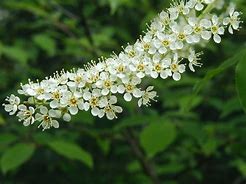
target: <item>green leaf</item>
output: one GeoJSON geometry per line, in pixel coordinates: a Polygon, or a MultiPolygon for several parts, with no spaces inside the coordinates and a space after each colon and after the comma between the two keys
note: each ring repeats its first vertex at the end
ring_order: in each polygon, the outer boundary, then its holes
{"type": "Polygon", "coordinates": [[[20,144],[16,144],[5,151],[1,159],[1,168],[3,172],[4,173],[9,172],[7,171],[13,170],[20,166],[24,163],[30,159],[33,154],[35,149],[34,145],[30,144],[18,143],[20,144]]]}
{"type": "Polygon", "coordinates": [[[246,77],[245,73],[246,69],[246,63],[245,59],[246,55],[246,51],[245,51],[241,58],[240,59],[240,60],[236,68],[236,86],[239,98],[242,105],[244,109],[245,111],[246,109],[246,77]]]}
{"type": "Polygon", "coordinates": [[[153,157],[156,154],[160,152],[165,150],[175,139],[176,135],[176,130],[175,126],[171,123],[165,122],[161,123],[152,123],[143,130],[140,135],[140,141],[142,146],[146,152],[149,157],[153,157]]]}
{"type": "Polygon", "coordinates": [[[0,113],[0,125],[4,125],[6,122],[2,115],[0,113]]]}
{"type": "Polygon", "coordinates": [[[15,135],[8,133],[1,133],[0,138],[0,148],[2,148],[2,146],[5,146],[10,144],[17,140],[17,137],[15,135]]]}
{"type": "Polygon", "coordinates": [[[220,66],[208,72],[205,77],[194,86],[195,95],[196,94],[207,84],[208,80],[209,81],[214,77],[219,74],[226,70],[227,69],[237,64],[238,61],[244,56],[245,50],[245,49],[242,50],[237,53],[237,54],[223,62],[220,66]]]}
{"type": "Polygon", "coordinates": [[[46,51],[49,56],[53,56],[54,55],[56,50],[56,46],[55,42],[52,38],[45,34],[37,34],[39,35],[35,35],[33,38],[34,43],[36,43],[39,47],[45,51],[46,51]]]}
{"type": "Polygon", "coordinates": [[[53,141],[47,144],[50,146],[51,150],[52,149],[59,154],[69,159],[76,160],[77,160],[85,164],[90,168],[94,167],[93,166],[93,161],[91,156],[88,152],[84,150],[79,146],[76,144],[75,143],[61,140],[56,140],[58,141],[53,141]]]}
{"type": "Polygon", "coordinates": [[[3,46],[2,50],[2,54],[11,59],[19,62],[20,64],[25,65],[26,65],[29,58],[28,52],[22,48],[21,48],[18,46],[3,46]]]}
{"type": "Polygon", "coordinates": [[[242,176],[246,177],[246,162],[241,159],[238,159],[234,161],[233,165],[235,165],[240,172],[242,176]]]}
{"type": "Polygon", "coordinates": [[[208,156],[212,155],[215,151],[216,153],[217,146],[218,148],[218,143],[214,137],[213,139],[209,139],[205,142],[206,143],[202,145],[202,150],[205,155],[208,156]]]}

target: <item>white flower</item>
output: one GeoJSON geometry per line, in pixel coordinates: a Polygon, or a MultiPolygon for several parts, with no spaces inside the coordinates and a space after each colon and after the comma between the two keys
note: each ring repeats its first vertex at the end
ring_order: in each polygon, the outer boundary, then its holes
{"type": "Polygon", "coordinates": [[[38,113],[35,115],[35,119],[41,122],[41,123],[38,127],[42,126],[43,128],[43,130],[48,129],[52,127],[57,128],[59,128],[59,124],[57,120],[53,119],[53,118],[57,117],[57,116],[56,112],[52,109],[48,110],[47,107],[43,106],[41,106],[40,109],[40,113],[38,113]]]}
{"type": "Polygon", "coordinates": [[[233,34],[233,29],[236,30],[240,29],[239,28],[240,22],[241,22],[239,17],[240,13],[236,11],[235,12],[234,6],[231,6],[229,10],[229,16],[231,17],[228,17],[224,18],[223,23],[223,24],[227,26],[228,25],[229,25],[228,29],[229,33],[233,34]]]}
{"type": "Polygon", "coordinates": [[[129,68],[132,73],[135,73],[136,76],[141,79],[142,77],[143,79],[146,75],[146,74],[150,73],[150,69],[151,70],[149,66],[150,66],[151,58],[150,58],[146,56],[145,56],[140,59],[134,59],[130,65],[129,63],[129,68]]]}
{"type": "Polygon", "coordinates": [[[93,116],[97,116],[100,115],[101,112],[99,108],[99,104],[101,95],[101,90],[97,89],[93,89],[91,93],[89,90],[84,91],[83,98],[86,102],[84,102],[84,110],[87,111],[91,108],[91,112],[93,116]]]}
{"type": "Polygon", "coordinates": [[[159,15],[160,20],[164,26],[166,26],[170,24],[171,23],[171,19],[170,18],[169,13],[168,13],[164,11],[162,11],[159,15]]]}
{"type": "Polygon", "coordinates": [[[102,89],[101,93],[103,94],[101,95],[105,95],[104,96],[109,94],[110,92],[115,93],[117,92],[117,84],[116,86],[115,82],[117,78],[115,75],[111,75],[107,72],[101,72],[98,80],[95,84],[98,88],[102,89]]]}
{"type": "Polygon", "coordinates": [[[183,61],[178,58],[178,54],[176,53],[175,53],[172,61],[169,66],[169,69],[166,69],[167,75],[172,76],[175,81],[179,81],[181,78],[181,73],[184,73],[185,71],[185,66],[184,64],[180,64],[181,61],[183,61]]]}
{"type": "Polygon", "coordinates": [[[22,104],[18,106],[19,112],[17,113],[17,117],[19,117],[19,121],[23,121],[23,125],[25,126],[29,126],[29,125],[34,123],[35,119],[33,116],[34,116],[35,110],[34,108],[30,106],[28,108],[24,105],[22,104]]]}
{"type": "Polygon", "coordinates": [[[174,23],[171,27],[172,31],[176,34],[176,40],[175,44],[176,49],[182,49],[184,45],[184,41],[186,41],[188,43],[192,43],[192,40],[189,39],[188,34],[189,36],[192,32],[193,31],[191,26],[189,25],[184,25],[186,26],[179,25],[176,23],[174,23]]]}
{"type": "Polygon", "coordinates": [[[126,78],[122,81],[123,83],[123,84],[118,86],[118,92],[121,94],[125,93],[124,94],[123,98],[124,96],[125,101],[130,101],[132,100],[132,96],[136,97],[137,98],[141,96],[141,91],[136,85],[140,83],[140,79],[135,77],[132,78],[126,78]]]}
{"type": "Polygon", "coordinates": [[[63,85],[64,86],[59,86],[55,89],[49,94],[50,96],[51,101],[50,102],[50,107],[52,108],[56,108],[60,107],[60,101],[63,96],[64,93],[68,90],[67,86],[63,85]]]}
{"type": "Polygon", "coordinates": [[[153,20],[155,21],[152,21],[149,29],[149,33],[152,35],[156,35],[158,31],[159,32],[163,32],[165,29],[165,27],[162,23],[161,19],[158,17],[153,20]]]}
{"type": "MultiPolygon", "coordinates": [[[[136,47],[136,50],[140,52],[140,53],[142,53],[146,52],[150,54],[154,54],[156,51],[156,49],[152,42],[153,40],[152,36],[151,34],[146,34],[144,37],[140,37],[140,40],[135,43],[136,47]]],[[[143,55],[141,54],[138,56],[143,55]]]]}
{"type": "Polygon", "coordinates": [[[18,109],[18,105],[20,104],[20,98],[12,94],[11,94],[9,98],[8,96],[5,100],[9,103],[7,104],[3,104],[4,108],[6,112],[9,112],[9,115],[14,115],[18,109]]]}
{"type": "Polygon", "coordinates": [[[108,65],[108,70],[111,75],[114,75],[120,78],[124,78],[129,71],[128,64],[126,61],[130,59],[127,59],[127,57],[124,53],[120,53],[120,57],[114,58],[109,59],[106,61],[108,65]]]}
{"type": "Polygon", "coordinates": [[[188,23],[192,26],[193,30],[193,34],[192,34],[188,36],[190,41],[196,43],[200,42],[200,38],[202,38],[206,40],[209,40],[211,37],[211,33],[212,32],[205,30],[211,26],[210,21],[206,19],[199,20],[199,19],[195,17],[192,17],[188,18],[188,23]]]}
{"type": "Polygon", "coordinates": [[[159,53],[161,54],[165,54],[168,50],[170,47],[172,50],[176,49],[175,44],[174,44],[176,39],[174,34],[168,35],[162,33],[158,33],[157,36],[158,39],[155,39],[154,42],[155,47],[157,48],[159,53]]]}
{"type": "Polygon", "coordinates": [[[186,5],[190,8],[193,9],[191,8],[195,8],[195,10],[200,11],[204,8],[204,3],[203,5],[204,0],[189,0],[186,5]]]}
{"type": "Polygon", "coordinates": [[[158,54],[157,54],[153,56],[152,65],[152,70],[150,74],[150,76],[153,78],[157,78],[160,74],[160,77],[164,79],[167,78],[166,70],[164,69],[168,68],[169,64],[169,60],[167,59],[165,59],[161,60],[161,56],[158,54]]]}
{"type": "Polygon", "coordinates": [[[141,107],[142,105],[149,106],[150,106],[150,102],[151,100],[156,101],[154,98],[157,97],[157,92],[155,91],[153,91],[154,86],[153,88],[153,86],[149,86],[145,91],[142,91],[142,95],[140,99],[138,101],[138,106],[141,107]]]}
{"type": "Polygon", "coordinates": [[[170,18],[173,20],[176,20],[178,18],[179,14],[187,15],[189,12],[190,11],[189,8],[183,0],[182,0],[178,3],[179,2],[174,2],[173,7],[169,8],[168,10],[170,14],[170,18]]]}
{"type": "Polygon", "coordinates": [[[189,63],[189,67],[191,71],[195,72],[195,70],[193,66],[193,65],[196,66],[200,67],[203,65],[197,61],[201,60],[202,59],[198,57],[203,53],[194,53],[196,52],[192,49],[190,49],[190,55],[188,57],[189,63]]]}
{"type": "Polygon", "coordinates": [[[106,114],[106,117],[110,120],[117,118],[116,112],[117,113],[121,113],[123,111],[122,107],[114,105],[115,104],[117,103],[117,99],[116,96],[110,96],[108,100],[108,98],[103,98],[105,99],[100,100],[100,106],[102,109],[103,107],[101,116],[105,116],[103,115],[106,114]]]}
{"type": "Polygon", "coordinates": [[[76,87],[80,88],[84,87],[86,82],[86,78],[85,71],[82,69],[78,69],[80,70],[76,70],[78,71],[74,73],[69,73],[67,74],[70,80],[71,81],[67,82],[67,85],[70,87],[76,87]]]}
{"type": "Polygon", "coordinates": [[[128,45],[124,50],[128,57],[131,58],[137,57],[141,55],[141,51],[140,53],[136,47],[136,45],[128,45]]]}
{"type": "Polygon", "coordinates": [[[84,109],[84,103],[82,98],[82,94],[79,92],[74,92],[68,91],[64,93],[63,96],[60,101],[61,105],[61,107],[68,107],[69,112],[73,115],[76,115],[77,114],[79,109],[82,110],[84,109]]]}
{"type": "Polygon", "coordinates": [[[224,29],[221,25],[220,27],[219,18],[215,15],[213,15],[212,18],[211,33],[212,31],[214,41],[217,43],[220,43],[221,41],[221,37],[219,36],[224,34],[224,29]]]}

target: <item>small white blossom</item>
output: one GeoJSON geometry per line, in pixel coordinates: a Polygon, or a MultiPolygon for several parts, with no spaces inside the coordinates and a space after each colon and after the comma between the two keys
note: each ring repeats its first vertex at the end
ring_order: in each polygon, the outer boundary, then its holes
{"type": "Polygon", "coordinates": [[[188,58],[189,62],[189,67],[191,71],[195,72],[195,70],[193,66],[193,65],[196,66],[200,67],[203,65],[197,61],[201,60],[202,59],[198,57],[203,53],[194,53],[196,52],[192,49],[190,49],[190,54],[188,58]]]}
{"type": "Polygon", "coordinates": [[[6,98],[6,102],[7,100],[8,104],[3,104],[4,108],[6,112],[9,112],[9,115],[14,115],[16,112],[18,108],[18,106],[20,103],[20,98],[12,94],[11,95],[11,96],[6,98]]]}
{"type": "Polygon", "coordinates": [[[211,33],[213,34],[213,38],[216,43],[220,43],[221,41],[221,37],[219,36],[224,34],[224,27],[220,26],[219,19],[216,15],[213,15],[212,18],[211,33]]]}
{"type": "Polygon", "coordinates": [[[238,30],[239,28],[240,22],[241,22],[239,17],[240,13],[236,11],[235,12],[235,8],[232,4],[232,6],[230,6],[229,11],[229,16],[231,17],[228,17],[224,18],[223,23],[223,24],[227,26],[228,25],[229,25],[228,29],[229,33],[233,34],[233,30],[238,30]]]}
{"type": "Polygon", "coordinates": [[[149,106],[150,104],[151,99],[153,101],[155,101],[155,99],[153,98],[157,97],[157,92],[152,90],[155,88],[153,86],[149,86],[145,91],[142,91],[142,95],[140,99],[138,101],[138,106],[141,107],[142,105],[149,106]]]}
{"type": "Polygon", "coordinates": [[[19,112],[17,113],[17,117],[19,117],[19,121],[23,121],[23,125],[25,126],[29,126],[29,125],[34,123],[35,119],[34,116],[35,110],[34,108],[30,106],[30,107],[25,106],[25,105],[22,104],[18,106],[19,112]]]}
{"type": "Polygon", "coordinates": [[[38,127],[42,126],[43,130],[48,129],[52,128],[50,127],[59,128],[59,124],[57,120],[54,119],[52,119],[57,117],[57,114],[53,111],[55,110],[48,110],[47,107],[41,106],[40,109],[40,113],[37,113],[35,116],[35,118],[36,120],[41,122],[41,123],[38,127]]]}

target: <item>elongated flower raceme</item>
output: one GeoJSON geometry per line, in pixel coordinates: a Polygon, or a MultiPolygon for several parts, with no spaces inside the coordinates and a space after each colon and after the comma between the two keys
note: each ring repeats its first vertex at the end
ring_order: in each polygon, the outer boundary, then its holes
{"type": "Polygon", "coordinates": [[[119,54],[106,59],[102,58],[97,62],[91,62],[82,69],[73,70],[68,72],[63,71],[55,73],[53,77],[48,77],[40,82],[33,82],[31,81],[27,84],[21,84],[21,89],[17,92],[26,98],[22,102],[18,96],[12,95],[6,98],[7,103],[3,105],[6,111],[11,115],[16,114],[19,119],[26,126],[36,123],[45,130],[52,127],[56,128],[60,127],[57,119],[62,119],[65,121],[71,121],[71,115],[75,115],[81,110],[90,111],[92,115],[101,118],[105,115],[109,120],[117,118],[117,114],[123,111],[122,107],[117,105],[117,98],[122,95],[125,101],[130,101],[134,98],[138,99],[138,106],[148,106],[152,100],[156,101],[157,92],[153,90],[154,86],[147,86],[145,90],[141,88],[141,82],[147,78],[151,78],[155,79],[159,77],[163,79],[169,78],[178,81],[187,68],[194,72],[196,66],[201,66],[200,59],[201,52],[195,52],[194,46],[208,43],[209,40],[220,43],[222,34],[227,30],[232,34],[234,30],[238,30],[240,25],[240,13],[235,10],[232,4],[225,8],[223,0],[191,0],[189,1],[181,1],[172,3],[171,7],[166,11],[162,11],[150,24],[144,36],[140,36],[134,45],[129,45],[119,54]],[[213,14],[213,9],[226,10],[219,15],[213,14]]]}

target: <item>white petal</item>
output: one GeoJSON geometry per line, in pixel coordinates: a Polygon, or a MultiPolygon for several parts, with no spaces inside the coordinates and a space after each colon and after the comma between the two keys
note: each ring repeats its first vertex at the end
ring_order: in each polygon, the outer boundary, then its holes
{"type": "Polygon", "coordinates": [[[59,128],[59,124],[57,120],[52,120],[52,126],[55,128],[59,128]]]}
{"type": "Polygon", "coordinates": [[[117,88],[117,89],[120,94],[124,93],[125,89],[126,88],[122,85],[119,85],[117,88]]]}
{"type": "Polygon", "coordinates": [[[216,33],[213,37],[213,38],[216,43],[220,43],[221,41],[221,37],[217,34],[216,33]]]}
{"type": "Polygon", "coordinates": [[[48,109],[44,106],[41,106],[40,108],[40,112],[45,115],[46,114],[48,113],[48,109]]]}
{"type": "Polygon", "coordinates": [[[125,93],[124,95],[124,99],[127,101],[131,101],[132,99],[132,95],[129,93],[125,93]]]}
{"type": "Polygon", "coordinates": [[[22,104],[18,106],[18,109],[22,111],[28,110],[26,109],[28,108],[24,105],[22,104]]]}
{"type": "Polygon", "coordinates": [[[50,107],[53,108],[57,108],[59,105],[58,101],[56,100],[54,100],[50,102],[50,107]]]}
{"type": "Polygon", "coordinates": [[[91,93],[87,91],[85,93],[84,91],[83,97],[85,100],[89,100],[91,97],[91,93]]]}
{"type": "Polygon", "coordinates": [[[78,108],[73,106],[74,107],[70,107],[68,108],[69,112],[73,115],[76,115],[78,112],[78,108]]]}
{"type": "Polygon", "coordinates": [[[67,113],[66,112],[63,116],[63,120],[68,122],[71,121],[71,115],[67,113]]]}
{"type": "Polygon", "coordinates": [[[30,125],[30,121],[29,120],[25,120],[23,123],[24,126],[29,126],[30,125]]]}
{"type": "Polygon", "coordinates": [[[93,116],[98,116],[99,112],[99,110],[96,106],[95,108],[93,108],[92,107],[91,112],[93,116]]]}
{"type": "Polygon", "coordinates": [[[175,81],[179,81],[181,78],[181,77],[180,73],[176,72],[174,73],[173,74],[173,78],[175,81]]]}
{"type": "Polygon", "coordinates": [[[134,89],[133,92],[133,96],[137,98],[141,97],[142,93],[140,89],[134,89]]]}
{"type": "Polygon", "coordinates": [[[160,74],[160,76],[162,79],[166,79],[168,76],[167,72],[166,71],[162,71],[160,74]]]}
{"type": "Polygon", "coordinates": [[[202,38],[206,40],[209,40],[210,39],[212,34],[211,33],[210,31],[203,31],[201,35],[202,38]]]}

